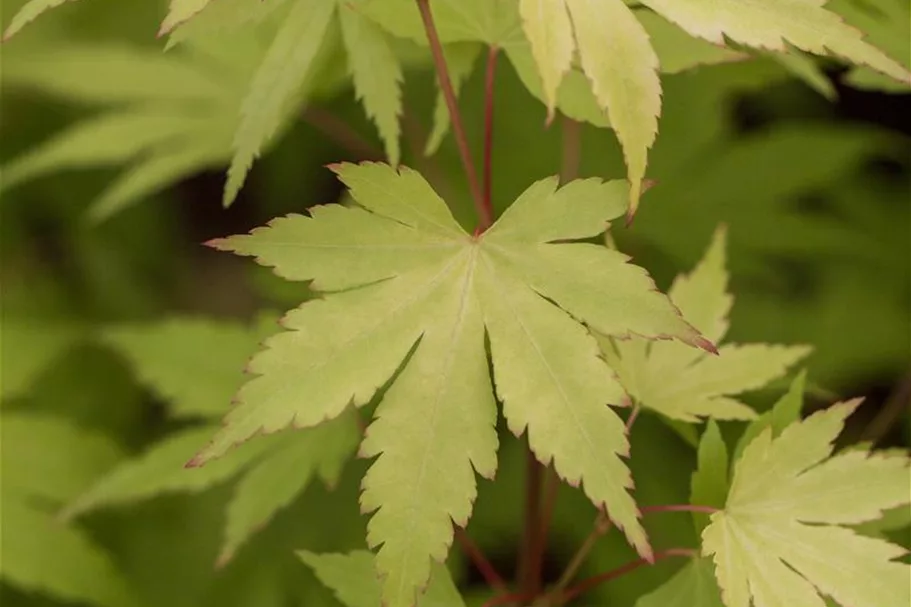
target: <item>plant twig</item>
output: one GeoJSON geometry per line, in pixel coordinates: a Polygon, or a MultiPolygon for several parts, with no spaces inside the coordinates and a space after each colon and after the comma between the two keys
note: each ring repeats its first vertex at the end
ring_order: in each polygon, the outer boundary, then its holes
{"type": "Polygon", "coordinates": [[[561,184],[565,184],[577,178],[578,177],[581,160],[581,124],[571,118],[564,116],[562,120],[562,145],[560,179],[561,184]]]}
{"type": "Polygon", "coordinates": [[[497,607],[501,605],[514,604],[524,602],[532,599],[535,597],[519,593],[513,593],[509,594],[505,594],[494,597],[483,604],[482,607],[497,607]]]}
{"type": "Polygon", "coordinates": [[[443,51],[435,25],[430,5],[430,0],[416,0],[421,16],[432,54],[441,90],[449,112],[453,130],[468,183],[478,214],[482,231],[492,225],[492,214],[487,211],[469,148],[465,131],[443,51]]]}
{"type": "Polygon", "coordinates": [[[464,554],[469,558],[491,588],[499,593],[505,593],[509,590],[504,580],[480,549],[462,528],[455,527],[455,539],[459,544],[464,554]]]}
{"type": "Polygon", "coordinates": [[[563,572],[552,592],[555,596],[560,596],[564,590],[574,578],[595,546],[599,539],[607,533],[613,525],[605,512],[601,511],[597,516],[592,530],[583,542],[563,572]]]}
{"type": "Polygon", "coordinates": [[[531,450],[530,446],[526,446],[526,470],[525,525],[522,548],[519,558],[518,570],[522,594],[534,597],[538,595],[541,589],[540,566],[533,562],[532,554],[536,549],[540,524],[541,487],[542,479],[542,468],[531,450]]]}
{"type": "Polygon", "coordinates": [[[694,557],[696,553],[693,549],[674,548],[655,553],[653,563],[643,558],[631,562],[616,569],[585,579],[563,593],[559,598],[560,604],[568,602],[603,583],[619,578],[637,569],[671,557],[694,557]]]}
{"type": "Polygon", "coordinates": [[[554,468],[548,466],[544,471],[544,477],[542,482],[543,488],[543,502],[537,539],[536,550],[532,558],[533,566],[539,570],[542,567],[544,554],[547,548],[548,537],[560,483],[559,478],[554,468]]]}
{"type": "Polygon", "coordinates": [[[486,213],[492,220],[493,216],[492,193],[492,160],[493,138],[494,96],[495,71],[499,48],[495,45],[490,47],[487,62],[485,80],[485,92],[484,103],[485,109],[484,132],[483,177],[483,205],[486,213]]]}
{"type": "Polygon", "coordinates": [[[362,136],[347,123],[336,116],[330,111],[309,105],[303,112],[302,117],[303,121],[320,132],[331,141],[357,158],[371,160],[382,160],[386,157],[382,150],[362,136]]]}

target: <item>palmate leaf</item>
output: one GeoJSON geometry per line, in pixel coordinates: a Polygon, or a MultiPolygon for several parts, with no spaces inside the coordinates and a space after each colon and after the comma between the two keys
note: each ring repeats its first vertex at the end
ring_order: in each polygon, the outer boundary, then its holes
{"type": "Polygon", "coordinates": [[[3,41],[6,41],[16,34],[24,27],[36,19],[42,14],[47,11],[63,4],[69,0],[28,0],[15,15],[7,28],[3,34],[3,41]]]}
{"type": "Polygon", "coordinates": [[[911,71],[864,41],[861,32],[845,24],[840,16],[824,8],[825,0],[769,0],[762,2],[752,2],[748,0],[643,0],[643,4],[677,24],[691,34],[717,44],[724,44],[725,37],[748,46],[785,52],[786,42],[800,49],[816,54],[831,53],[858,65],[868,66],[901,82],[911,82],[911,71]]]}
{"type": "Polygon", "coordinates": [[[789,426],[775,439],[770,427],[751,442],[735,465],[733,479],[724,509],[712,515],[710,525],[703,531],[703,555],[714,557],[717,578],[726,607],[782,607],[794,605],[824,607],[826,595],[843,607],[903,607],[911,602],[910,567],[894,560],[907,552],[904,548],[876,539],[862,536],[845,526],[881,518],[884,511],[911,502],[911,471],[906,453],[872,453],[854,448],[832,456],[832,443],[842,430],[846,418],[857,408],[859,401],[841,403],[789,426]]]}
{"type": "MultiPolygon", "coordinates": [[[[311,568],[322,583],[334,591],[335,595],[345,607],[382,607],[382,587],[375,573],[374,555],[365,551],[357,551],[346,554],[315,554],[307,552],[298,552],[299,557],[311,568]]],[[[442,564],[435,564],[425,594],[417,602],[417,607],[464,607],[465,603],[460,596],[446,567],[442,564]]]]}
{"type": "Polygon", "coordinates": [[[416,172],[404,168],[399,172],[384,164],[334,166],[358,205],[315,207],[310,217],[288,216],[249,234],[212,242],[216,248],[254,257],[289,280],[311,280],[313,288],[326,294],[288,313],[283,324],[290,330],[271,338],[249,367],[258,376],[242,388],[222,430],[191,463],[204,464],[258,433],[271,433],[288,426],[311,427],[340,415],[349,405],[362,406],[391,378],[361,447],[362,455],[377,458],[363,480],[362,508],[375,514],[368,527],[368,544],[380,547],[376,565],[384,579],[383,596],[387,605],[411,607],[430,573],[431,560],[443,561],[452,537],[452,523],[467,525],[476,491],[474,471],[490,478],[496,469],[496,410],[485,352],[485,326],[490,338],[494,380],[508,422],[515,433],[526,429],[538,459],[552,462],[562,478],[581,484],[594,503],[603,505],[643,556],[651,554],[631,496],[629,472],[619,457],[629,450],[621,421],[606,405],[620,396],[590,334],[578,322],[604,333],[673,337],[708,348],[706,341],[683,320],[642,270],[626,263],[628,258],[604,247],[576,241],[603,233],[608,221],[626,211],[626,189],[620,182],[578,181],[557,191],[555,177],[536,183],[483,236],[471,237],[455,222],[445,204],[416,172]]]}
{"type": "MultiPolygon", "coordinates": [[[[716,357],[673,343],[651,343],[639,338],[622,341],[600,337],[603,351],[627,392],[642,405],[675,420],[692,423],[702,417],[721,419],[750,419],[756,416],[754,410],[731,397],[740,393],[760,388],[784,374],[788,368],[806,356],[811,350],[805,346],[783,346],[760,344],[721,346],[716,357]]],[[[726,290],[727,274],[725,267],[725,231],[719,228],[705,256],[692,274],[678,276],[668,294],[687,319],[709,339],[717,343],[726,334],[728,327],[727,317],[733,300],[726,290]]]]}
{"type": "MultiPolygon", "coordinates": [[[[911,57],[907,51],[907,42],[911,33],[911,6],[902,0],[887,0],[874,5],[860,0],[831,0],[827,6],[831,10],[844,17],[846,22],[866,33],[869,37],[871,43],[882,49],[891,57],[907,68],[911,68],[911,57]]],[[[870,68],[860,66],[854,68],[845,76],[845,81],[852,86],[864,89],[882,90],[886,92],[907,92],[911,84],[898,82],[870,68]]]]}

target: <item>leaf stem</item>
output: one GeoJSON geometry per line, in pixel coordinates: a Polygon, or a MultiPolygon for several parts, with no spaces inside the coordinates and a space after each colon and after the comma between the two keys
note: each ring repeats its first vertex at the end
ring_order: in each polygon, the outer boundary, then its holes
{"type": "Polygon", "coordinates": [[[497,607],[502,605],[513,604],[531,600],[535,597],[519,593],[511,593],[509,594],[504,594],[494,597],[483,604],[482,607],[497,607]]]}
{"type": "Polygon", "coordinates": [[[470,190],[473,197],[478,214],[482,231],[492,224],[492,215],[484,205],[484,200],[470,152],[464,127],[458,107],[456,97],[449,73],[442,47],[436,28],[430,6],[430,0],[416,0],[421,16],[430,47],[440,87],[450,115],[453,131],[470,190]]]}
{"type": "Polygon", "coordinates": [[[464,554],[469,558],[491,588],[499,593],[505,593],[509,590],[504,580],[480,549],[462,528],[455,527],[455,538],[459,544],[464,554]]]}
{"type": "Polygon", "coordinates": [[[484,122],[483,179],[483,203],[484,211],[492,223],[493,214],[492,195],[492,165],[494,102],[494,92],[495,74],[499,48],[493,44],[489,50],[485,75],[484,122]]]}
{"type": "Polygon", "coordinates": [[[583,542],[567,566],[551,593],[556,596],[560,596],[579,571],[588,556],[600,538],[606,534],[612,526],[612,523],[603,510],[597,516],[592,530],[583,542]]]}
{"type": "Polygon", "coordinates": [[[526,446],[526,471],[525,526],[523,538],[522,551],[519,556],[518,572],[520,577],[520,590],[523,595],[535,597],[540,593],[541,587],[540,564],[534,562],[533,554],[537,549],[541,515],[541,500],[542,468],[529,446],[526,446]]]}
{"type": "Polygon", "coordinates": [[[538,540],[533,560],[534,566],[540,569],[543,563],[543,557],[547,547],[548,537],[560,483],[559,478],[554,468],[549,466],[544,469],[543,488],[543,503],[538,534],[538,540]]]}
{"type": "Polygon", "coordinates": [[[630,435],[632,428],[634,424],[638,418],[641,411],[641,406],[637,403],[633,405],[633,406],[629,416],[626,421],[625,426],[625,431],[628,437],[630,435]]]}
{"type": "Polygon", "coordinates": [[[577,178],[581,162],[581,123],[563,115],[562,124],[562,148],[561,159],[560,180],[561,184],[565,184],[577,178]]]}
{"type": "Polygon", "coordinates": [[[559,598],[561,604],[568,602],[603,583],[614,580],[640,568],[671,557],[693,557],[697,554],[694,550],[685,548],[672,548],[654,554],[654,561],[650,562],[643,558],[631,562],[618,568],[583,580],[562,594],[559,598]]]}

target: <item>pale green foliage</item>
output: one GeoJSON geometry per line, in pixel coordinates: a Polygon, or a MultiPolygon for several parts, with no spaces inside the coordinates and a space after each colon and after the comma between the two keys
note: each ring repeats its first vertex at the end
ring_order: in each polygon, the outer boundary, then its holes
{"type": "Polygon", "coordinates": [[[340,0],[339,13],[342,35],[349,61],[349,67],[357,96],[363,102],[367,115],[374,120],[385,144],[387,158],[392,165],[397,165],[400,158],[400,137],[399,116],[402,112],[401,85],[403,78],[401,67],[390,45],[386,35],[378,26],[340,0]]]}
{"type": "Polygon", "coordinates": [[[174,317],[164,321],[150,324],[117,326],[105,330],[103,337],[106,342],[128,359],[139,378],[171,406],[172,414],[179,416],[219,416],[225,413],[231,399],[243,382],[242,368],[255,352],[260,342],[267,336],[279,330],[273,319],[264,317],[253,326],[245,326],[236,322],[197,318],[174,317]]]}
{"type": "Polygon", "coordinates": [[[275,135],[313,66],[334,14],[336,0],[297,0],[284,17],[272,43],[252,79],[248,93],[242,104],[240,121],[234,138],[234,153],[229,170],[223,200],[225,206],[230,205],[236,197],[254,160],[268,141],[275,135]]]}
{"type": "Polygon", "coordinates": [[[734,460],[738,459],[747,445],[767,428],[771,428],[774,436],[778,436],[786,427],[800,419],[803,406],[803,399],[806,383],[806,371],[801,371],[791,383],[787,392],[769,410],[750,422],[738,442],[734,454],[734,460]]]}
{"type": "Polygon", "coordinates": [[[724,607],[721,601],[718,587],[713,575],[712,565],[710,560],[702,558],[694,558],[666,582],[655,590],[637,600],[635,607],[724,607]]]}
{"type": "Polygon", "coordinates": [[[119,450],[105,438],[86,432],[56,418],[6,413],[0,419],[0,435],[3,455],[0,479],[0,508],[3,518],[3,532],[0,536],[0,576],[5,582],[28,591],[51,595],[65,601],[86,602],[107,607],[123,607],[134,605],[125,582],[106,554],[79,530],[56,520],[53,510],[82,490],[99,474],[110,468],[120,456],[119,450]]]}
{"type": "Polygon", "coordinates": [[[564,0],[565,4],[553,1],[527,0],[520,3],[524,27],[541,74],[549,117],[553,114],[558,86],[564,74],[570,67],[574,49],[578,50],[583,71],[591,83],[593,92],[600,108],[605,109],[623,147],[629,171],[630,189],[630,215],[635,213],[645,172],[647,151],[655,139],[661,100],[661,88],[657,73],[658,59],[649,41],[648,35],[629,7],[619,0],[564,0]]]}
{"type": "MultiPolygon", "coordinates": [[[[715,356],[673,343],[651,343],[638,337],[627,341],[613,340],[601,337],[602,349],[624,387],[642,406],[652,409],[670,418],[686,422],[695,422],[700,416],[721,419],[750,419],[757,416],[752,409],[731,397],[743,392],[760,388],[784,374],[786,370],[809,353],[809,348],[802,346],[782,346],[759,344],[722,346],[715,356]]],[[[725,231],[718,230],[704,258],[690,275],[678,275],[668,294],[687,320],[707,338],[717,343],[726,334],[732,298],[726,291],[727,277],[725,266],[725,231]]]]}
{"type": "Polygon", "coordinates": [[[201,12],[212,0],[170,0],[168,12],[159,29],[159,35],[163,35],[171,32],[175,28],[184,23],[201,12]]]}
{"type": "Polygon", "coordinates": [[[911,82],[911,73],[899,63],[863,41],[861,32],[845,24],[839,16],[824,8],[824,0],[767,0],[760,2],[745,0],[642,0],[644,4],[679,25],[693,35],[718,44],[724,44],[725,37],[748,46],[772,50],[787,51],[786,43],[815,54],[831,53],[857,64],[868,66],[902,82],[911,82]]]}
{"type": "MultiPolygon", "coordinates": [[[[311,568],[322,583],[333,590],[339,601],[346,607],[382,607],[382,586],[375,575],[374,555],[364,550],[345,554],[315,554],[307,552],[298,552],[299,557],[311,568]]],[[[461,598],[453,582],[449,572],[443,564],[435,564],[425,593],[417,602],[416,607],[464,607],[464,602],[461,598]]]]}
{"type": "Polygon", "coordinates": [[[718,581],[726,607],[784,607],[793,605],[824,607],[823,594],[845,607],[904,607],[911,601],[910,566],[892,560],[905,554],[905,549],[878,539],[861,536],[843,525],[853,525],[880,518],[885,510],[911,502],[911,479],[907,455],[849,450],[832,456],[833,442],[860,401],[854,401],[834,406],[791,425],[775,439],[771,428],[766,429],[746,447],[735,467],[730,491],[723,511],[712,515],[711,523],[703,533],[703,554],[714,557],[718,581]]]}
{"type": "MultiPolygon", "coordinates": [[[[692,504],[720,508],[724,506],[729,483],[729,458],[726,445],[717,424],[714,420],[710,420],[699,442],[697,452],[697,468],[691,479],[691,491],[690,500],[692,504]]],[[[707,514],[697,512],[693,514],[697,532],[701,533],[710,521],[707,514]]]]}
{"type": "Polygon", "coordinates": [[[98,116],[87,118],[2,167],[4,189],[58,170],[129,163],[128,168],[94,201],[88,212],[93,219],[102,219],[177,180],[205,168],[221,165],[230,157],[230,143],[241,98],[251,73],[246,62],[232,62],[214,79],[207,58],[235,51],[257,54],[256,46],[251,35],[242,35],[232,40],[197,48],[194,53],[172,52],[167,55],[117,46],[69,46],[64,50],[46,50],[4,54],[4,79],[12,86],[36,89],[76,101],[107,106],[98,116]]]}
{"type": "MultiPolygon", "coordinates": [[[[288,506],[309,484],[314,475],[320,475],[326,483],[333,484],[337,482],[343,464],[353,453],[359,437],[358,430],[352,415],[345,415],[324,425],[303,431],[286,433],[279,445],[254,464],[238,483],[227,511],[226,536],[219,558],[219,563],[224,563],[232,557],[240,545],[254,532],[263,527],[276,512],[288,506]]],[[[210,465],[217,466],[222,459],[210,465]]],[[[251,445],[263,441],[251,441],[251,445]]],[[[207,466],[199,470],[205,473],[207,466]]]]}
{"type": "Polygon", "coordinates": [[[36,19],[43,13],[51,9],[61,5],[69,0],[29,0],[16,14],[3,34],[3,40],[6,41],[17,33],[25,26],[36,19]]]}
{"type": "MultiPolygon", "coordinates": [[[[218,0],[208,0],[205,6],[190,18],[176,23],[169,33],[166,49],[189,40],[196,42],[206,39],[212,40],[225,36],[233,36],[238,30],[249,29],[261,25],[272,13],[285,4],[288,0],[218,0]]],[[[203,1],[201,0],[186,0],[194,3],[203,1]]],[[[164,33],[166,22],[162,26],[161,33],[164,33]]]]}
{"type": "Polygon", "coordinates": [[[555,178],[533,184],[483,236],[472,238],[455,222],[445,204],[416,172],[404,168],[398,173],[385,164],[334,166],[358,206],[316,207],[309,217],[290,216],[251,233],[212,243],[219,248],[255,257],[289,279],[311,281],[314,289],[331,292],[290,312],[282,323],[290,330],[271,338],[249,367],[258,376],[243,387],[222,431],[193,461],[199,465],[260,432],[274,432],[287,426],[310,427],[337,416],[350,405],[364,406],[390,378],[396,377],[381,400],[362,447],[362,455],[378,457],[363,481],[362,508],[377,512],[367,529],[370,546],[381,546],[376,563],[384,579],[384,599],[390,606],[410,606],[429,575],[431,558],[442,562],[452,537],[452,523],[467,525],[476,491],[473,470],[490,478],[496,469],[495,407],[484,347],[485,324],[490,335],[495,384],[512,430],[528,430],[535,453],[569,480],[582,483],[590,498],[607,510],[642,554],[651,553],[628,491],[629,473],[619,458],[629,450],[621,422],[606,405],[620,396],[591,336],[578,321],[606,334],[670,335],[699,346],[704,339],[681,319],[643,271],[626,263],[627,258],[604,247],[575,241],[596,236],[625,211],[626,188],[617,182],[579,181],[557,190],[555,178]],[[541,372],[531,375],[513,361],[518,357],[541,372]]]}
{"type": "MultiPolygon", "coordinates": [[[[882,49],[892,58],[900,62],[907,68],[911,67],[911,55],[908,51],[908,41],[911,36],[911,4],[903,0],[884,0],[873,4],[860,0],[830,0],[827,6],[831,10],[843,16],[849,24],[860,29],[868,36],[871,43],[882,49]]],[[[909,82],[900,83],[866,67],[855,67],[847,75],[845,81],[853,87],[891,92],[908,92],[909,82]]]]}

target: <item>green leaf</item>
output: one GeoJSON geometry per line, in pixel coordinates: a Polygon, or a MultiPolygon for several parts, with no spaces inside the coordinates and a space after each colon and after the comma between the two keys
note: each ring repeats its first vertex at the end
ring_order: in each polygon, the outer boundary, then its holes
{"type": "Polygon", "coordinates": [[[702,558],[693,558],[669,580],[652,592],[643,596],[635,603],[635,607],[724,607],[720,597],[720,593],[713,575],[712,561],[702,558]]]}
{"type": "MultiPolygon", "coordinates": [[[[467,42],[449,44],[444,47],[444,52],[454,92],[458,96],[462,86],[471,74],[475,63],[482,48],[480,44],[467,42]]],[[[435,153],[442,142],[450,127],[450,118],[444,95],[440,89],[437,95],[433,117],[433,126],[425,147],[424,154],[429,156],[435,153]]],[[[436,84],[439,89],[438,78],[436,84]]]]}
{"type": "Polygon", "coordinates": [[[573,35],[573,27],[566,4],[562,1],[519,0],[519,9],[525,33],[530,43],[532,53],[543,83],[543,91],[548,113],[548,120],[552,119],[557,102],[557,91],[565,73],[571,68],[574,52],[576,47],[573,35]]]}
{"type": "MultiPolygon", "coordinates": [[[[830,10],[843,16],[848,23],[868,35],[870,43],[882,49],[891,57],[907,67],[911,66],[911,57],[907,51],[907,42],[911,33],[911,6],[901,0],[889,0],[873,5],[855,0],[830,0],[827,6],[830,10]]],[[[855,67],[845,76],[845,82],[856,87],[887,92],[904,93],[909,89],[908,83],[899,83],[869,68],[855,67]]]]}
{"type": "MultiPolygon", "coordinates": [[[[259,0],[218,0],[214,2],[207,0],[204,10],[200,10],[191,18],[174,24],[165,47],[167,51],[179,44],[189,41],[197,43],[204,40],[216,40],[255,27],[290,0],[270,0],[266,2],[259,0]]],[[[204,0],[187,0],[187,2],[200,3],[204,0]]],[[[166,33],[163,26],[160,33],[166,33]]]]}
{"type": "MultiPolygon", "coordinates": [[[[323,476],[327,483],[335,483],[338,479],[342,465],[353,453],[359,438],[358,430],[352,415],[346,415],[321,426],[284,435],[282,442],[252,466],[238,483],[227,511],[226,536],[218,561],[222,565],[231,559],[241,545],[257,530],[263,528],[276,513],[290,504],[309,484],[315,474],[323,476]]],[[[202,471],[209,470],[207,465],[202,471]]]]}
{"type": "Polygon", "coordinates": [[[400,133],[399,118],[402,111],[401,86],[403,78],[401,66],[390,45],[385,32],[351,7],[346,5],[344,0],[340,0],[339,13],[342,35],[348,56],[349,69],[353,79],[356,95],[363,103],[368,116],[374,121],[385,144],[386,155],[391,165],[398,165],[400,158],[400,133]]]}
{"type": "Polygon", "coordinates": [[[84,431],[57,417],[16,413],[4,413],[1,418],[0,435],[4,457],[2,463],[2,495],[21,499],[38,498],[60,505],[85,490],[98,475],[110,469],[121,456],[120,450],[103,436],[84,431]]]}
{"type": "MultiPolygon", "coordinates": [[[[375,573],[374,555],[365,551],[358,551],[345,554],[316,554],[302,551],[297,554],[314,572],[322,583],[333,590],[339,601],[346,607],[380,607],[382,603],[382,587],[375,573]]],[[[435,564],[426,592],[417,602],[417,607],[464,607],[464,603],[459,594],[446,567],[441,564],[435,564]]]]}
{"type": "Polygon", "coordinates": [[[833,598],[839,605],[855,607],[903,607],[911,602],[910,566],[893,560],[907,551],[884,541],[861,536],[841,525],[853,525],[880,518],[885,510],[911,502],[908,455],[882,454],[851,450],[832,456],[832,443],[842,430],[846,418],[856,409],[860,400],[839,404],[788,427],[775,439],[770,427],[751,442],[735,465],[732,485],[724,511],[712,515],[711,523],[703,533],[703,554],[713,555],[724,602],[729,607],[748,607],[751,603],[765,607],[792,606],[823,607],[822,594],[833,598]]]}
{"type": "MultiPolygon", "coordinates": [[[[697,452],[697,468],[691,479],[691,487],[690,502],[695,505],[710,506],[720,508],[724,506],[729,484],[729,458],[727,448],[718,426],[714,420],[710,420],[699,442],[697,452]]],[[[702,513],[693,513],[697,533],[701,533],[709,522],[709,515],[702,513]]]]}
{"type": "MultiPolygon", "coordinates": [[[[650,343],[640,338],[618,341],[601,337],[603,352],[626,390],[643,406],[680,421],[695,422],[700,417],[712,417],[718,419],[751,419],[757,416],[753,410],[731,396],[760,388],[783,375],[788,368],[809,354],[810,349],[804,346],[782,346],[759,344],[721,346],[716,357],[675,343],[650,343]]],[[[690,275],[677,276],[668,294],[686,318],[704,335],[717,342],[725,335],[728,327],[727,315],[733,300],[726,291],[727,275],[724,265],[725,230],[718,230],[704,258],[690,275]]]]}
{"type": "Polygon", "coordinates": [[[49,595],[64,601],[98,605],[102,607],[131,607],[137,605],[132,598],[134,594],[108,555],[79,530],[62,524],[49,514],[6,496],[5,487],[2,502],[3,532],[0,536],[0,578],[12,585],[28,591],[49,595]]]}
{"type": "MultiPolygon", "coordinates": [[[[490,45],[501,45],[519,30],[519,16],[514,0],[433,0],[431,7],[439,37],[442,43],[477,41],[490,45]]],[[[396,36],[407,38],[424,45],[428,44],[426,34],[416,2],[412,0],[353,0],[354,8],[368,17],[396,36]]]]}
{"type": "Polygon", "coordinates": [[[633,217],[638,206],[647,160],[647,153],[656,137],[661,106],[661,87],[658,75],[658,58],[651,46],[648,35],[629,8],[618,0],[606,2],[602,0],[565,0],[573,20],[582,68],[592,84],[592,90],[601,107],[606,109],[612,125],[623,148],[629,174],[630,188],[630,204],[628,216],[633,217]],[[611,41],[609,45],[604,44],[605,37],[611,41]]]}
{"type": "Polygon", "coordinates": [[[646,273],[606,247],[577,241],[599,235],[626,207],[626,187],[593,179],[576,182],[558,190],[556,177],[532,185],[483,236],[471,237],[456,223],[445,204],[418,174],[404,167],[398,173],[385,164],[334,166],[357,205],[314,208],[311,217],[291,216],[251,233],[214,242],[217,248],[254,256],[287,278],[312,281],[313,288],[328,293],[288,313],[283,325],[290,330],[271,338],[250,365],[257,377],[243,387],[223,429],[192,463],[202,464],[260,432],[274,432],[289,425],[309,428],[341,414],[349,405],[364,406],[389,380],[361,449],[361,455],[378,458],[363,479],[362,509],[376,513],[369,523],[368,544],[378,546],[377,567],[384,580],[383,600],[393,607],[410,606],[429,576],[431,560],[443,561],[452,538],[452,523],[467,525],[476,491],[474,472],[490,478],[496,469],[496,410],[485,352],[485,331],[490,332],[495,381],[510,425],[519,432],[527,425],[534,445],[568,478],[580,479],[597,505],[604,507],[644,555],[650,551],[627,490],[629,475],[618,456],[629,449],[619,420],[608,407],[609,374],[582,323],[604,333],[673,336],[695,345],[704,339],[680,318],[646,273]],[[539,370],[550,367],[554,374],[539,381],[547,401],[528,387],[509,360],[517,351],[539,370]],[[529,331],[504,330],[489,318],[504,314],[500,306],[516,309],[529,331]],[[603,378],[582,373],[559,358],[599,371],[603,378]],[[585,439],[589,423],[608,424],[585,439]],[[553,354],[534,351],[543,344],[553,349],[553,354]],[[573,399],[560,394],[560,389],[571,390],[573,399]]]}
{"type": "Polygon", "coordinates": [[[643,4],[679,25],[691,34],[720,45],[725,44],[725,37],[748,46],[786,52],[788,43],[800,49],[816,54],[831,53],[859,65],[865,65],[903,82],[911,82],[911,74],[906,68],[877,49],[864,42],[861,32],[845,24],[839,15],[824,9],[822,1],[788,0],[768,0],[758,3],[741,0],[643,0],[643,4]]]}
{"type": "Polygon", "coordinates": [[[61,5],[68,0],[29,0],[19,10],[14,16],[9,25],[3,34],[2,40],[5,42],[17,33],[25,26],[36,19],[46,11],[61,5]]]}
{"type": "Polygon", "coordinates": [[[769,53],[769,56],[782,65],[790,72],[803,81],[814,90],[830,101],[835,101],[837,97],[837,92],[833,84],[819,66],[812,58],[797,50],[792,50],[788,54],[769,53]]]}
{"type": "Polygon", "coordinates": [[[691,36],[676,25],[647,9],[638,9],[633,11],[646,31],[660,63],[660,71],[665,74],[675,74],[698,67],[745,60],[749,58],[747,54],[722,47],[691,36]]]}
{"type": "Polygon", "coordinates": [[[220,416],[226,412],[233,397],[243,382],[243,366],[256,351],[259,344],[265,337],[278,330],[277,324],[264,317],[256,326],[246,326],[232,321],[178,317],[155,323],[117,326],[104,330],[104,340],[113,348],[125,356],[142,382],[151,388],[164,400],[172,405],[172,412],[178,416],[220,416]]]}
{"type": "Polygon", "coordinates": [[[225,481],[240,473],[265,454],[275,449],[285,436],[275,436],[265,440],[253,441],[204,469],[185,469],[185,463],[203,441],[213,433],[214,427],[204,426],[174,433],[155,445],[138,457],[123,462],[110,473],[102,477],[67,507],[63,516],[70,518],[98,509],[129,504],[163,494],[184,493],[198,493],[225,481]]]}
{"type": "Polygon", "coordinates": [[[0,377],[0,400],[5,400],[25,395],[29,391],[45,369],[67,350],[77,343],[84,335],[84,330],[74,323],[61,320],[30,318],[5,313],[0,331],[0,366],[2,370],[0,377]]]}
{"type": "Polygon", "coordinates": [[[806,371],[802,370],[791,383],[787,392],[774,404],[772,408],[751,422],[744,431],[738,442],[734,455],[735,459],[739,459],[747,445],[763,432],[767,428],[772,427],[773,436],[778,436],[788,426],[800,420],[806,383],[806,371]]]}
{"type": "Polygon", "coordinates": [[[259,155],[261,149],[275,134],[287,113],[288,107],[295,99],[314,63],[335,11],[336,0],[298,0],[291,6],[253,78],[247,95],[242,104],[241,117],[234,139],[234,154],[229,171],[223,199],[224,206],[229,206],[235,199],[255,158],[259,155]]]}

